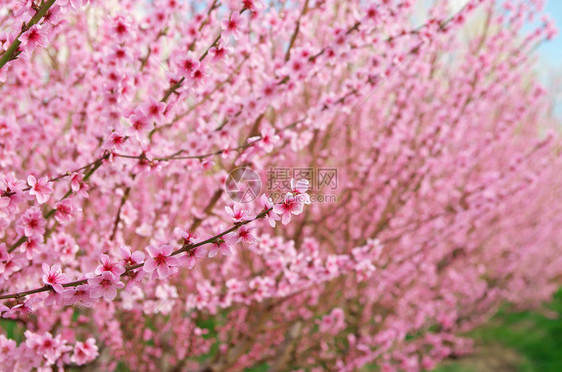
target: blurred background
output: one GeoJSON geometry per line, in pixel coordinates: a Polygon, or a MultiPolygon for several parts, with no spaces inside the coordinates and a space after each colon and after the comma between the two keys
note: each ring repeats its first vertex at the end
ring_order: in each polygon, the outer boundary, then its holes
{"type": "MultiPolygon", "coordinates": [[[[493,320],[468,335],[475,340],[476,353],[457,359],[449,359],[433,372],[510,372],[562,372],[562,289],[554,297],[551,303],[547,304],[541,311],[529,312],[519,312],[506,308],[499,312],[493,320]]],[[[562,0],[548,0],[545,4],[545,10],[556,23],[559,33],[550,42],[542,44],[537,51],[536,75],[547,90],[551,92],[552,102],[552,114],[562,121],[562,38],[560,31],[562,24],[562,0]]],[[[465,4],[466,0],[450,0],[460,8],[465,4]]]]}

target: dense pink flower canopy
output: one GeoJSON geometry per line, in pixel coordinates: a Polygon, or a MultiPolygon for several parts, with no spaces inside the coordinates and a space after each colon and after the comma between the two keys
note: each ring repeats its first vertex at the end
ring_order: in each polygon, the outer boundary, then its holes
{"type": "Polygon", "coordinates": [[[520,307],[538,306],[557,289],[562,272],[562,149],[547,90],[539,84],[533,71],[534,49],[557,33],[538,0],[467,0],[455,8],[452,1],[392,0],[377,1],[153,0],[3,0],[0,12],[0,356],[0,369],[22,371],[59,369],[166,371],[239,371],[252,366],[274,370],[351,371],[377,366],[383,371],[426,371],[448,356],[469,352],[472,344],[461,334],[484,322],[505,302],[520,307]],[[15,336],[4,331],[6,322],[15,323],[15,336]]]}

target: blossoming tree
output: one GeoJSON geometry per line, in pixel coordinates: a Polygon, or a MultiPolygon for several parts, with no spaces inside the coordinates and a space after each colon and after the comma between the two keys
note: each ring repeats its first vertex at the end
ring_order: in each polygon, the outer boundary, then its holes
{"type": "Polygon", "coordinates": [[[427,2],[410,0],[356,1],[323,0],[261,1],[3,0],[0,15],[0,370],[5,371],[80,367],[89,370],[237,371],[256,366],[269,370],[351,371],[374,366],[386,371],[431,369],[442,358],[470,351],[470,342],[458,335],[485,321],[502,303],[537,306],[557,289],[562,272],[561,149],[549,111],[548,96],[531,72],[534,48],[556,34],[551,22],[541,16],[541,0],[469,0],[456,10],[446,1],[427,2]],[[311,179],[301,176],[283,184],[278,198],[266,181],[274,169],[333,170],[333,199],[311,179]],[[248,169],[262,180],[261,191],[249,199],[234,198],[225,186],[240,169],[248,169]]]}

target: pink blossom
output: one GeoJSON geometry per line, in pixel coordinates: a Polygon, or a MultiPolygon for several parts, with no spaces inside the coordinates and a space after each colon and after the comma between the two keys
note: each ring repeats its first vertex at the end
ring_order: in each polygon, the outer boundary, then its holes
{"type": "MultiPolygon", "coordinates": [[[[17,345],[16,341],[9,339],[3,334],[0,337],[0,351],[1,349],[0,358],[0,362],[4,365],[8,365],[17,355],[17,345]]],[[[0,310],[6,306],[0,305],[0,310]]]]}
{"type": "Polygon", "coordinates": [[[281,220],[283,225],[285,225],[289,223],[291,219],[291,215],[298,215],[302,213],[303,209],[303,203],[294,197],[292,193],[287,193],[284,199],[284,202],[280,204],[276,204],[273,208],[273,212],[281,216],[281,220]]]}
{"type": "Polygon", "coordinates": [[[134,135],[138,140],[144,139],[144,135],[148,133],[153,128],[153,124],[148,117],[143,114],[134,114],[129,117],[130,124],[131,122],[131,127],[129,128],[127,133],[130,135],[134,135]]]}
{"type": "Polygon", "coordinates": [[[50,196],[53,192],[53,190],[49,183],[49,179],[45,176],[37,180],[34,176],[30,175],[27,179],[28,183],[30,187],[29,194],[36,197],[38,203],[41,204],[45,203],[49,200],[50,196]]]}
{"type": "Polygon", "coordinates": [[[269,127],[265,127],[261,132],[261,139],[258,143],[261,148],[268,153],[272,151],[275,145],[279,140],[280,139],[273,128],[269,127]]]}
{"type": "Polygon", "coordinates": [[[320,330],[320,332],[327,332],[333,335],[335,335],[343,329],[345,328],[345,324],[344,319],[345,315],[343,310],[340,308],[334,308],[329,314],[325,316],[318,322],[320,330]]]}
{"type": "Polygon", "coordinates": [[[275,206],[274,205],[273,201],[264,194],[263,193],[260,199],[261,205],[264,211],[265,212],[264,217],[267,222],[272,226],[270,227],[275,227],[276,225],[276,221],[280,220],[280,217],[274,212],[272,210],[268,211],[268,210],[273,208],[275,206]]]}
{"type": "Polygon", "coordinates": [[[48,297],[44,298],[43,303],[45,307],[49,307],[53,306],[56,307],[60,307],[64,303],[64,299],[62,295],[62,292],[50,291],[47,296],[48,297]]]}
{"type": "Polygon", "coordinates": [[[139,287],[144,279],[145,277],[146,272],[140,269],[136,270],[132,270],[127,273],[127,275],[129,279],[126,284],[126,290],[127,292],[131,292],[135,287],[139,287]]]}
{"type": "Polygon", "coordinates": [[[96,275],[100,275],[104,272],[108,272],[112,275],[117,279],[125,272],[125,268],[117,262],[112,260],[109,256],[105,254],[100,254],[101,265],[96,266],[95,273],[96,275]]]}
{"type": "Polygon", "coordinates": [[[162,125],[164,120],[164,113],[166,109],[166,103],[160,101],[151,96],[149,99],[149,101],[141,106],[141,109],[149,120],[155,121],[158,125],[162,125]]]}
{"type": "Polygon", "coordinates": [[[240,204],[234,204],[233,208],[226,206],[225,209],[226,213],[232,218],[234,222],[242,222],[246,220],[249,220],[253,218],[250,214],[248,210],[243,209],[240,204]]]}
{"type": "Polygon", "coordinates": [[[98,276],[88,279],[88,283],[91,289],[90,293],[90,297],[94,299],[98,298],[103,297],[107,300],[112,300],[116,297],[117,293],[117,289],[124,287],[124,284],[120,281],[109,271],[104,271],[98,276]]]}
{"type": "Polygon", "coordinates": [[[22,303],[19,303],[11,308],[9,311],[3,314],[3,318],[22,318],[29,315],[33,312],[33,305],[41,301],[39,298],[29,298],[22,303]]]}
{"type": "Polygon", "coordinates": [[[84,187],[82,176],[82,175],[77,173],[73,173],[70,177],[70,183],[72,191],[76,193],[84,187]]]}
{"type": "Polygon", "coordinates": [[[112,30],[114,35],[118,41],[123,42],[134,35],[129,19],[125,19],[124,17],[119,16],[114,19],[113,28],[112,30]]]}
{"type": "Polygon", "coordinates": [[[198,260],[202,260],[207,254],[206,248],[202,246],[200,246],[189,250],[187,254],[187,261],[186,261],[188,269],[190,269],[190,270],[194,267],[198,260]]]}
{"type": "Polygon", "coordinates": [[[10,254],[8,251],[8,249],[5,243],[0,243],[0,262],[6,261],[10,258],[10,254]]]}
{"type": "Polygon", "coordinates": [[[216,47],[212,47],[209,51],[209,54],[212,58],[214,62],[222,61],[223,60],[228,61],[229,54],[233,53],[233,52],[232,48],[225,46],[223,46],[221,42],[216,47]]]}
{"type": "Polygon", "coordinates": [[[207,77],[209,76],[210,72],[206,65],[201,63],[199,66],[193,69],[190,76],[191,78],[190,82],[192,86],[197,87],[204,83],[205,82],[207,77]]]}
{"type": "Polygon", "coordinates": [[[0,218],[3,218],[8,216],[7,208],[10,203],[10,199],[7,197],[0,197],[0,218]]]}
{"type": "Polygon", "coordinates": [[[46,222],[41,212],[38,208],[34,207],[25,211],[21,218],[17,227],[18,232],[21,234],[23,233],[27,238],[34,235],[43,235],[46,222]]]}
{"type": "Polygon", "coordinates": [[[197,235],[191,232],[186,229],[181,229],[183,228],[176,227],[174,230],[175,235],[182,239],[182,244],[185,245],[189,245],[197,243],[197,235]]]}
{"type": "Polygon", "coordinates": [[[97,346],[94,338],[90,337],[84,342],[77,341],[74,347],[73,353],[70,359],[71,362],[77,365],[83,365],[88,363],[92,361],[99,355],[97,346]]]}
{"type": "Polygon", "coordinates": [[[233,250],[231,244],[228,242],[231,241],[231,235],[228,234],[220,238],[214,240],[208,253],[208,257],[211,258],[215,257],[220,250],[221,255],[229,256],[233,254],[233,250]]]}
{"type": "Polygon", "coordinates": [[[62,355],[62,354],[71,348],[66,345],[66,341],[62,339],[61,334],[53,337],[51,333],[46,332],[41,335],[27,331],[25,332],[26,340],[25,344],[30,350],[35,350],[46,359],[48,365],[54,364],[62,355]]]}
{"type": "Polygon", "coordinates": [[[223,36],[225,39],[230,36],[233,36],[237,40],[240,34],[242,26],[242,19],[237,12],[232,12],[229,17],[222,20],[221,25],[223,32],[223,36]]]}
{"type": "Polygon", "coordinates": [[[136,251],[131,254],[130,248],[125,246],[121,246],[120,251],[121,257],[125,264],[125,266],[133,266],[140,263],[144,261],[145,255],[144,253],[140,251],[136,251]]]}
{"type": "Polygon", "coordinates": [[[63,291],[62,285],[66,280],[66,275],[63,274],[59,265],[54,265],[50,267],[45,262],[42,266],[43,274],[42,280],[45,285],[50,285],[55,291],[59,293],[63,291]]]}
{"type": "Polygon", "coordinates": [[[47,40],[46,33],[41,24],[35,24],[22,34],[20,38],[21,43],[23,50],[28,51],[38,48],[44,48],[47,44],[47,40]]]}
{"type": "Polygon", "coordinates": [[[74,202],[72,199],[65,199],[56,204],[55,209],[56,209],[55,216],[56,221],[63,225],[67,224],[71,222],[75,214],[76,210],[74,202]]]}
{"type": "Polygon", "coordinates": [[[190,77],[191,77],[192,72],[199,68],[200,64],[199,60],[198,59],[193,53],[194,52],[189,51],[186,55],[181,57],[178,61],[178,66],[181,71],[183,75],[190,77]]]}
{"type": "Polygon", "coordinates": [[[82,284],[84,285],[79,285],[75,287],[71,287],[66,289],[62,292],[62,296],[65,304],[68,305],[79,305],[89,307],[91,304],[90,286],[87,284],[82,284]]]}
{"type": "Polygon", "coordinates": [[[242,0],[243,8],[246,9],[250,10],[252,12],[256,12],[261,11],[264,7],[263,3],[259,0],[242,0]]]}
{"type": "Polygon", "coordinates": [[[256,238],[251,234],[251,231],[255,229],[255,227],[250,227],[247,225],[243,225],[232,235],[232,239],[230,240],[230,244],[234,244],[240,242],[242,242],[248,244],[253,244],[256,242],[256,238]]]}
{"type": "Polygon", "coordinates": [[[53,25],[59,25],[59,24],[61,20],[61,12],[59,7],[51,7],[47,12],[44,17],[44,22],[53,25]]]}
{"type": "Polygon", "coordinates": [[[125,149],[125,145],[127,138],[121,134],[117,132],[112,132],[109,136],[105,144],[106,148],[110,149],[114,149],[122,153],[125,149]]]}
{"type": "Polygon", "coordinates": [[[305,179],[300,179],[296,181],[293,179],[291,179],[291,190],[293,194],[298,200],[300,202],[304,204],[309,205],[311,204],[310,196],[306,193],[309,187],[309,181],[305,179]]]}
{"type": "Polygon", "coordinates": [[[169,256],[173,253],[173,247],[169,245],[162,245],[158,247],[152,246],[148,246],[148,250],[150,257],[144,262],[143,270],[148,273],[152,273],[156,270],[160,279],[164,279],[170,275],[171,268],[178,265],[177,258],[169,256]]]}
{"type": "Polygon", "coordinates": [[[24,199],[22,190],[25,186],[25,182],[16,178],[13,172],[4,175],[0,175],[0,194],[4,193],[7,195],[3,197],[4,201],[7,197],[10,203],[5,207],[8,212],[14,211],[18,204],[24,201],[24,199]]]}
{"type": "Polygon", "coordinates": [[[58,0],[57,3],[59,5],[62,7],[63,6],[67,6],[70,4],[73,9],[78,9],[86,5],[89,1],[90,0],[58,0]]]}
{"type": "Polygon", "coordinates": [[[4,243],[0,243],[0,274],[3,274],[5,279],[8,278],[12,274],[21,270],[25,263],[25,259],[23,256],[11,254],[6,251],[6,247],[4,243]]]}

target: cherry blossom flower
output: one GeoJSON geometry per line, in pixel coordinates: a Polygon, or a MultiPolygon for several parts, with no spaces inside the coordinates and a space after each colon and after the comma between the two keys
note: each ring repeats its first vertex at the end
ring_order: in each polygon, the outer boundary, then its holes
{"type": "Polygon", "coordinates": [[[48,23],[52,25],[59,25],[59,24],[61,20],[61,12],[59,7],[51,7],[47,12],[43,18],[44,22],[44,23],[48,23]]]}
{"type": "Polygon", "coordinates": [[[0,244],[0,256],[4,257],[0,261],[0,274],[4,274],[3,275],[6,280],[12,274],[21,270],[24,265],[25,258],[23,256],[11,254],[2,249],[2,244],[0,244]]]}
{"type": "Polygon", "coordinates": [[[153,124],[148,117],[143,114],[134,114],[129,117],[130,124],[131,122],[131,127],[129,127],[127,131],[128,135],[135,136],[139,140],[143,140],[145,135],[153,128],[153,124]]]}
{"type": "Polygon", "coordinates": [[[275,145],[279,140],[280,138],[272,127],[265,127],[261,132],[261,139],[258,143],[258,144],[265,152],[270,153],[273,149],[275,145]]]}
{"type": "Polygon", "coordinates": [[[97,345],[94,338],[90,337],[84,342],[77,341],[74,347],[74,351],[70,359],[71,362],[77,365],[83,365],[88,363],[94,360],[99,354],[97,345]]]}
{"type": "Polygon", "coordinates": [[[214,62],[218,62],[223,60],[227,63],[229,59],[229,55],[233,53],[233,49],[227,46],[223,46],[221,42],[217,46],[213,47],[209,50],[209,54],[212,58],[213,63],[214,62]]]}
{"type": "Polygon", "coordinates": [[[109,256],[105,254],[100,254],[101,265],[96,266],[95,273],[96,275],[100,275],[105,272],[109,272],[116,280],[125,272],[125,268],[117,262],[112,260],[109,256]]]}
{"type": "Polygon", "coordinates": [[[132,270],[127,273],[129,279],[127,282],[126,287],[126,291],[129,292],[133,291],[133,288],[138,287],[140,286],[145,277],[146,272],[142,270],[138,269],[140,270],[132,270]]]}
{"type": "Polygon", "coordinates": [[[22,215],[18,225],[17,225],[16,229],[18,233],[23,234],[27,237],[35,235],[43,235],[46,222],[41,212],[38,208],[34,207],[29,209],[22,215]]]}
{"type": "Polygon", "coordinates": [[[308,66],[307,61],[303,58],[299,56],[296,56],[289,61],[289,64],[287,73],[290,76],[297,78],[302,78],[305,76],[308,66]]]}
{"type": "Polygon", "coordinates": [[[33,305],[36,303],[41,302],[40,298],[33,297],[29,298],[22,303],[20,303],[14,306],[7,312],[3,314],[3,318],[22,318],[29,315],[33,312],[33,305]]]}
{"type": "Polygon", "coordinates": [[[144,261],[145,255],[144,253],[140,251],[136,251],[131,254],[131,251],[129,247],[125,246],[121,246],[120,251],[121,257],[125,264],[125,266],[133,266],[140,263],[144,261]]]}
{"type": "Polygon", "coordinates": [[[113,34],[119,42],[123,42],[134,35],[131,25],[128,19],[121,16],[115,18],[113,26],[113,34]]]}
{"type": "Polygon", "coordinates": [[[63,291],[62,285],[66,280],[66,275],[62,273],[61,269],[59,265],[54,265],[50,267],[45,263],[41,266],[44,274],[42,278],[43,283],[52,287],[55,292],[59,293],[63,291]]]}
{"type": "Polygon", "coordinates": [[[193,87],[197,87],[204,83],[205,79],[209,76],[209,70],[205,64],[201,63],[199,66],[193,69],[190,76],[191,78],[190,82],[193,87]]]}
{"type": "MultiPolygon", "coordinates": [[[[261,93],[262,99],[268,101],[266,102],[271,102],[275,97],[278,90],[277,83],[274,81],[270,81],[266,83],[265,83],[262,89],[261,88],[261,93]]],[[[262,129],[262,139],[264,134],[262,129]]]]}
{"type": "Polygon", "coordinates": [[[252,12],[257,12],[261,11],[264,7],[263,3],[259,0],[242,0],[243,8],[243,9],[247,9],[251,11],[252,12]]]}
{"type": "Polygon", "coordinates": [[[226,213],[235,221],[233,222],[242,222],[246,220],[249,220],[253,218],[250,214],[248,210],[242,209],[241,205],[239,204],[234,204],[233,208],[226,206],[225,209],[226,213]]]}
{"type": "Polygon", "coordinates": [[[2,217],[3,218],[8,216],[8,213],[7,208],[10,203],[10,199],[6,197],[0,197],[0,217],[2,217]]]}
{"type": "Polygon", "coordinates": [[[88,279],[88,283],[91,289],[90,296],[91,298],[95,299],[103,297],[107,300],[113,300],[117,295],[117,289],[122,288],[125,286],[122,282],[117,279],[110,271],[103,271],[100,276],[93,277],[88,279]]]}
{"type": "Polygon", "coordinates": [[[117,132],[112,132],[109,136],[106,142],[105,147],[109,149],[114,149],[122,153],[125,149],[126,137],[121,134],[117,132]]]}
{"type": "Polygon", "coordinates": [[[64,199],[56,204],[55,220],[63,225],[65,225],[71,222],[75,214],[76,210],[74,202],[72,199],[64,199]]]}
{"type": "Polygon", "coordinates": [[[62,293],[63,300],[66,305],[78,305],[87,307],[91,306],[92,301],[90,293],[90,286],[87,284],[83,284],[75,287],[71,287],[64,290],[62,293]]]}
{"type": "Polygon", "coordinates": [[[143,270],[148,273],[152,273],[156,271],[160,279],[164,279],[168,277],[171,272],[171,268],[178,265],[177,257],[170,257],[173,251],[173,247],[169,245],[163,245],[156,247],[152,245],[148,247],[148,251],[150,256],[144,263],[143,270]]]}
{"type": "Polygon", "coordinates": [[[180,238],[181,240],[182,238],[182,244],[185,245],[189,245],[197,243],[197,235],[189,231],[189,230],[176,227],[174,230],[174,234],[180,238]]]}
{"type": "Polygon", "coordinates": [[[40,354],[46,359],[48,365],[52,365],[61,357],[63,353],[71,349],[70,347],[66,345],[66,340],[62,339],[61,335],[56,335],[54,338],[50,332],[46,332],[41,335],[32,333],[29,330],[25,332],[26,339],[25,343],[28,348],[32,350],[36,350],[40,354]]]}
{"type": "Polygon", "coordinates": [[[284,199],[284,202],[280,204],[276,204],[273,208],[273,212],[281,216],[281,221],[284,226],[289,223],[291,219],[291,215],[300,215],[303,211],[303,203],[294,197],[292,193],[287,193],[284,199]]]}
{"type": "Polygon", "coordinates": [[[64,304],[64,299],[61,292],[52,291],[48,293],[47,297],[43,300],[43,304],[47,307],[55,306],[56,307],[62,306],[63,302],[64,304]]]}
{"type": "Polygon", "coordinates": [[[74,193],[78,192],[84,186],[83,179],[82,175],[78,173],[72,173],[70,177],[70,182],[71,188],[74,193]]]}
{"type": "Polygon", "coordinates": [[[222,20],[221,25],[223,32],[223,38],[227,39],[226,38],[230,36],[234,37],[234,39],[238,40],[241,31],[242,25],[242,19],[240,15],[236,12],[232,12],[229,17],[222,20]]]}
{"type": "Polygon", "coordinates": [[[187,254],[187,261],[186,259],[187,266],[190,270],[194,267],[198,260],[202,260],[207,254],[206,248],[202,246],[200,246],[189,250],[187,254]]]}
{"type": "Polygon", "coordinates": [[[309,181],[305,179],[301,179],[296,181],[293,179],[291,179],[291,190],[293,194],[298,200],[300,202],[304,204],[309,205],[311,204],[310,196],[306,193],[309,187],[309,181]]]}
{"type": "MultiPolygon", "coordinates": [[[[275,227],[276,225],[276,221],[280,220],[280,217],[274,211],[270,210],[264,214],[264,219],[272,226],[270,227],[275,227]]],[[[274,205],[273,201],[264,194],[263,193],[260,199],[261,205],[264,211],[266,211],[273,208],[275,206],[274,205]]]]}
{"type": "Polygon", "coordinates": [[[6,261],[10,258],[10,254],[5,243],[0,243],[0,262],[6,261]]]}
{"type": "Polygon", "coordinates": [[[183,75],[190,77],[191,77],[192,72],[199,68],[200,64],[199,60],[198,59],[194,54],[193,52],[189,51],[186,55],[181,57],[178,61],[178,66],[183,75]]]}
{"type": "Polygon", "coordinates": [[[231,239],[229,243],[232,244],[239,243],[237,242],[242,242],[248,244],[253,244],[256,242],[256,238],[251,234],[251,231],[255,229],[255,227],[250,227],[247,225],[243,225],[233,234],[231,239]]]}
{"type": "Polygon", "coordinates": [[[22,194],[23,194],[22,190],[25,186],[25,182],[16,178],[13,172],[0,176],[0,192],[7,194],[3,197],[4,201],[7,197],[10,203],[5,207],[10,213],[14,211],[17,207],[17,205],[25,200],[22,194]]]}
{"type": "Polygon", "coordinates": [[[166,109],[166,103],[160,101],[151,96],[149,99],[149,101],[141,106],[141,109],[149,120],[155,121],[158,125],[162,125],[164,120],[164,113],[166,109]]]}
{"type": "Polygon", "coordinates": [[[36,197],[38,203],[41,204],[45,203],[49,200],[50,196],[53,192],[52,186],[50,186],[48,177],[43,177],[38,180],[33,176],[31,174],[27,179],[28,183],[30,187],[29,194],[36,197]]]}
{"type": "Polygon", "coordinates": [[[20,38],[22,49],[27,52],[37,48],[44,48],[47,44],[47,39],[45,31],[42,25],[38,24],[35,24],[22,34],[20,38]]]}
{"type": "Polygon", "coordinates": [[[326,332],[330,333],[334,335],[340,331],[345,328],[344,315],[344,311],[340,308],[334,308],[330,313],[317,322],[319,324],[320,332],[326,332]]]}
{"type": "Polygon", "coordinates": [[[67,6],[69,3],[73,9],[78,9],[86,5],[89,1],[90,0],[58,0],[57,3],[58,4],[62,7],[67,6]]]}
{"type": "Polygon", "coordinates": [[[220,250],[221,255],[229,256],[233,254],[232,246],[228,243],[231,239],[231,235],[228,234],[220,238],[215,239],[212,244],[211,248],[210,248],[208,253],[208,257],[211,258],[215,257],[220,250]]]}

